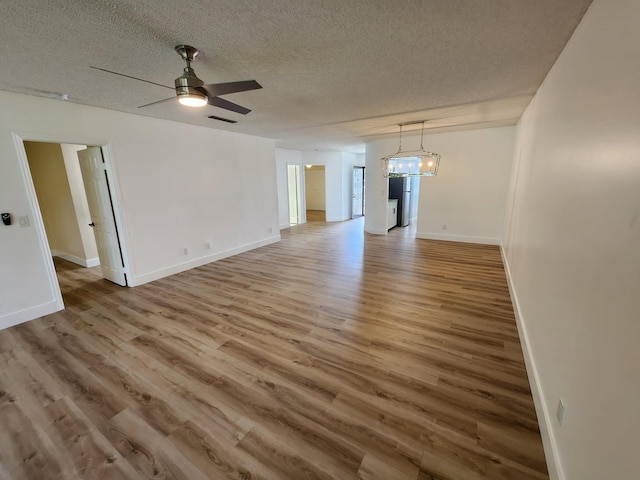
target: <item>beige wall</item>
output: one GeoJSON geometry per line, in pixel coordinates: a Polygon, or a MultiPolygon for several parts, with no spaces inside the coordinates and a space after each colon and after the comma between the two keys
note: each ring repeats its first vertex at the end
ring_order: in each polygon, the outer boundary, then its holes
{"type": "Polygon", "coordinates": [[[305,179],[305,191],[306,209],[324,211],[326,207],[325,170],[325,166],[312,166],[308,169],[305,165],[304,171],[305,179]]]}
{"type": "Polygon", "coordinates": [[[54,253],[58,252],[80,258],[86,258],[83,244],[79,229],[61,147],[59,144],[49,143],[24,142],[30,169],[49,243],[50,248],[54,253]]]}
{"type": "Polygon", "coordinates": [[[555,450],[557,461],[549,464],[553,479],[580,480],[628,480],[640,478],[640,439],[640,195],[640,28],[640,3],[636,0],[595,0],[519,122],[511,194],[503,238],[504,247],[529,362],[528,369],[538,397],[539,416],[549,449],[555,450]],[[566,406],[562,425],[556,420],[556,408],[561,397],[566,406]]]}

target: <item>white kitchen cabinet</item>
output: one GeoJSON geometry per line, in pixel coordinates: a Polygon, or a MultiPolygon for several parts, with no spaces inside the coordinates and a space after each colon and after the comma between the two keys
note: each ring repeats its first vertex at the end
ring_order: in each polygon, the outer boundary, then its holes
{"type": "Polygon", "coordinates": [[[387,222],[387,230],[391,229],[397,225],[397,209],[398,199],[388,199],[387,222]]]}

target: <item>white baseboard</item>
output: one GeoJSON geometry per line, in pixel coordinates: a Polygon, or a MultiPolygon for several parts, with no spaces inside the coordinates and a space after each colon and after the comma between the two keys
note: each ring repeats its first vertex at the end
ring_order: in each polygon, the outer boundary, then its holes
{"type": "Polygon", "coordinates": [[[208,263],[235,255],[264,246],[280,241],[281,239],[279,234],[260,241],[247,244],[231,249],[224,251],[190,260],[182,263],[141,275],[133,275],[129,282],[130,286],[134,287],[178,273],[207,264],[208,263]]]}
{"type": "Polygon", "coordinates": [[[0,315],[0,330],[8,328],[34,319],[46,315],[62,310],[64,307],[63,303],[54,300],[49,302],[31,307],[15,312],[0,315]]]}
{"type": "Polygon", "coordinates": [[[416,232],[416,238],[449,241],[481,244],[500,245],[500,239],[496,238],[486,237],[459,235],[447,234],[424,232],[416,232]]]}
{"type": "Polygon", "coordinates": [[[514,312],[525,363],[539,424],[550,480],[566,480],[562,467],[557,443],[551,425],[554,418],[549,411],[543,399],[543,391],[535,361],[530,345],[526,325],[523,319],[517,295],[514,287],[508,262],[505,254],[503,245],[501,243],[500,250],[507,279],[509,290],[514,308],[514,312]]]}
{"type": "Polygon", "coordinates": [[[365,232],[370,234],[379,235],[386,235],[388,234],[388,230],[375,229],[371,229],[365,228],[365,232]]]}
{"type": "Polygon", "coordinates": [[[84,267],[92,267],[100,265],[100,262],[98,257],[91,258],[87,259],[70,254],[56,250],[51,250],[51,255],[71,262],[80,265],[84,267]]]}
{"type": "Polygon", "coordinates": [[[99,257],[93,257],[95,258],[90,258],[86,259],[86,266],[89,268],[93,267],[100,266],[100,261],[99,257]]]}

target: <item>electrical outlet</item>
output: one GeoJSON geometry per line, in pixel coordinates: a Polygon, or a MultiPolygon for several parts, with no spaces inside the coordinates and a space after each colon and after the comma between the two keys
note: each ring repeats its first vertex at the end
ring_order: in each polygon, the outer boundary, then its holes
{"type": "Polygon", "coordinates": [[[447,230],[447,225],[445,224],[442,225],[442,230],[447,230]]]}
{"type": "Polygon", "coordinates": [[[183,248],[182,252],[184,256],[185,255],[188,255],[189,253],[189,252],[188,248],[183,248]]]}
{"type": "Polygon", "coordinates": [[[18,223],[20,227],[28,227],[29,225],[29,220],[28,216],[22,216],[18,217],[18,223]]]}
{"type": "Polygon", "coordinates": [[[272,233],[273,232],[273,228],[271,227],[268,228],[268,233],[272,233]]]}
{"type": "Polygon", "coordinates": [[[559,425],[562,425],[565,412],[565,406],[564,402],[562,398],[560,398],[558,402],[557,410],[556,415],[558,422],[559,425]]]}
{"type": "Polygon", "coordinates": [[[213,242],[206,242],[205,247],[207,250],[211,250],[213,247],[213,242]]]}

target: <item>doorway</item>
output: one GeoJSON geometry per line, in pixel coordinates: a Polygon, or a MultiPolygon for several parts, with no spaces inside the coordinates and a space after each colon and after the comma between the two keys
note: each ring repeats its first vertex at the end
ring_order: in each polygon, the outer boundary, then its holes
{"type": "Polygon", "coordinates": [[[25,141],[24,146],[33,183],[52,256],[66,260],[86,268],[100,265],[93,229],[89,225],[91,217],[76,152],[87,147],[82,145],[63,144],[25,141]]]}
{"type": "Polygon", "coordinates": [[[326,222],[326,188],[325,165],[305,165],[305,194],[306,218],[307,222],[326,222]]]}
{"type": "Polygon", "coordinates": [[[351,218],[354,219],[364,216],[365,212],[365,188],[364,177],[365,167],[361,166],[354,166],[353,169],[352,194],[352,213],[351,218]]]}
{"type": "Polygon", "coordinates": [[[41,250],[48,259],[47,269],[60,307],[64,307],[61,291],[61,280],[58,270],[68,272],[72,268],[89,272],[78,277],[88,278],[87,284],[103,278],[122,286],[128,286],[128,260],[121,241],[118,226],[122,221],[115,191],[115,184],[108,153],[108,147],[88,147],[83,144],[60,143],[46,139],[28,139],[16,137],[19,152],[29,192],[29,200],[33,214],[32,222],[38,233],[41,250]],[[113,268],[114,260],[105,254],[105,242],[115,244],[117,252],[116,267],[118,275],[108,275],[113,268]],[[86,157],[84,163],[98,167],[100,178],[88,178],[81,156],[86,157]],[[100,233],[96,227],[98,223],[102,225],[105,221],[104,216],[111,222],[112,237],[105,239],[104,228],[100,233]],[[93,190],[87,186],[93,182],[93,190]]]}

